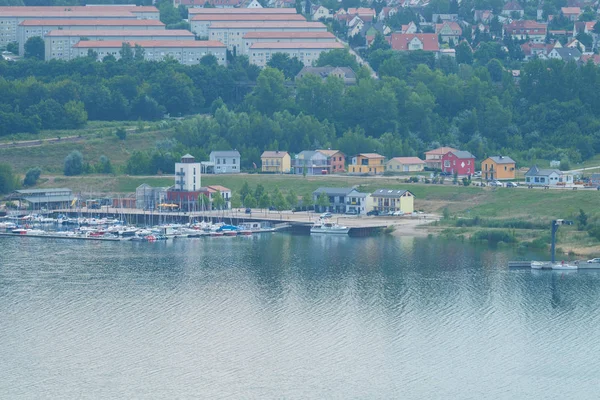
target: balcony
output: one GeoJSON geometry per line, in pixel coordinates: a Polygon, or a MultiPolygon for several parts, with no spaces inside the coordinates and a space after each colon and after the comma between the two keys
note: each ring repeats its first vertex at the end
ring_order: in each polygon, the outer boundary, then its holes
{"type": "Polygon", "coordinates": [[[176,172],[175,175],[178,176],[185,176],[185,172],[176,172]]]}
{"type": "Polygon", "coordinates": [[[185,181],[181,179],[180,180],[176,180],[176,185],[183,185],[181,186],[185,185],[185,181]]]}

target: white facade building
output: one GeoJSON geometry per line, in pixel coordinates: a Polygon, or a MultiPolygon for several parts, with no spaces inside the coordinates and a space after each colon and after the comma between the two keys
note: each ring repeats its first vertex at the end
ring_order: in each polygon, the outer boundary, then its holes
{"type": "Polygon", "coordinates": [[[181,158],[181,162],[175,163],[175,190],[180,191],[198,191],[201,187],[201,165],[199,162],[195,162],[195,158],[188,153],[181,158]]]}
{"type": "Polygon", "coordinates": [[[335,36],[329,32],[250,32],[243,36],[244,44],[241,50],[241,54],[248,55],[251,46],[256,43],[274,42],[285,43],[297,43],[308,42],[329,43],[336,42],[335,36]]]}
{"type": "MultiPolygon", "coordinates": [[[[215,41],[195,41],[187,40],[183,41],[167,40],[154,40],[150,41],[142,41],[128,42],[132,48],[136,45],[140,46],[145,49],[144,58],[148,61],[161,61],[168,57],[170,57],[185,65],[194,65],[199,63],[202,57],[209,55],[214,55],[217,59],[218,65],[226,65],[226,48],[222,43],[215,41]]],[[[88,50],[95,51],[98,55],[98,59],[101,60],[108,55],[113,55],[116,59],[120,58],[123,41],[81,41],[73,46],[76,57],[88,56],[88,50]]]]}
{"type": "Polygon", "coordinates": [[[290,58],[296,57],[299,60],[306,66],[312,65],[319,57],[320,53],[338,49],[342,49],[345,47],[340,43],[316,43],[305,42],[301,43],[256,43],[251,46],[249,55],[250,63],[254,64],[260,67],[265,67],[274,53],[283,53],[288,54],[290,58]]]}
{"type": "Polygon", "coordinates": [[[189,18],[195,15],[206,14],[217,14],[221,15],[226,14],[235,14],[239,15],[258,14],[295,14],[297,13],[295,8],[211,8],[196,7],[188,9],[189,18]]]}
{"type": "Polygon", "coordinates": [[[117,6],[111,5],[109,6],[34,6],[29,7],[25,6],[12,6],[0,7],[0,46],[4,46],[8,43],[18,41],[18,36],[17,32],[19,24],[27,20],[42,20],[55,19],[62,20],[85,19],[150,19],[159,20],[159,13],[157,8],[152,6],[148,6],[139,7],[128,5],[117,6]]]}
{"type": "Polygon", "coordinates": [[[208,37],[210,24],[221,22],[271,22],[302,21],[306,21],[303,15],[297,14],[288,14],[202,14],[196,15],[190,19],[190,26],[192,31],[199,37],[208,37]]]}
{"type": "Polygon", "coordinates": [[[219,41],[225,45],[231,51],[243,51],[243,36],[249,32],[327,32],[327,28],[324,24],[317,22],[291,21],[293,22],[225,22],[213,23],[209,28],[209,39],[219,41]]]}
{"type": "Polygon", "coordinates": [[[212,151],[209,157],[214,169],[214,174],[231,173],[240,173],[240,153],[236,150],[231,151],[212,151]]]}
{"type": "Polygon", "coordinates": [[[194,41],[194,35],[190,32],[186,30],[166,30],[161,30],[58,30],[50,31],[44,36],[45,48],[45,59],[49,60],[53,59],[70,60],[79,56],[80,52],[72,46],[83,40],[98,41],[115,41],[126,42],[149,41],[171,40],[184,41],[194,41]]]}
{"type": "Polygon", "coordinates": [[[162,22],[155,20],[113,19],[68,19],[64,20],[48,19],[41,20],[27,20],[20,23],[17,27],[17,41],[19,44],[19,52],[22,56],[24,52],[24,43],[31,37],[38,36],[43,38],[48,33],[55,30],[160,30],[164,30],[165,26],[162,22]]]}

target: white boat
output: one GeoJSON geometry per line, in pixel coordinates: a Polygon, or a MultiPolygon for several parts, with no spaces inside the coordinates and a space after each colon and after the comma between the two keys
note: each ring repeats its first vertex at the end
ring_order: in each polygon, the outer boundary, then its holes
{"type": "Polygon", "coordinates": [[[314,223],[310,230],[310,234],[331,234],[348,235],[350,228],[343,226],[339,225],[336,223],[325,220],[320,220],[314,223]]]}
{"type": "Polygon", "coordinates": [[[569,264],[562,262],[564,263],[557,264],[553,264],[552,267],[553,270],[577,270],[578,268],[578,266],[574,264],[569,264]]]}
{"type": "Polygon", "coordinates": [[[11,222],[0,222],[0,229],[14,229],[18,226],[15,223],[11,222]]]}
{"type": "Polygon", "coordinates": [[[253,233],[265,233],[274,232],[275,230],[271,225],[269,222],[244,222],[239,224],[239,228],[244,231],[250,231],[253,233]]]}
{"type": "Polygon", "coordinates": [[[534,269],[543,269],[543,267],[547,264],[546,262],[536,261],[532,261],[531,264],[531,268],[534,269]]]}

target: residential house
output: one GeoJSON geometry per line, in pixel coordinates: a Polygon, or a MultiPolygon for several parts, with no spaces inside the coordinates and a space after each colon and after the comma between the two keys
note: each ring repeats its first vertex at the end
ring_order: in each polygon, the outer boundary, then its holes
{"type": "Polygon", "coordinates": [[[518,2],[514,1],[510,1],[504,5],[502,11],[501,10],[501,15],[508,17],[518,16],[518,18],[522,18],[524,14],[524,10],[523,8],[518,2]]]}
{"type": "Polygon", "coordinates": [[[461,176],[468,176],[472,175],[475,171],[475,156],[467,151],[462,151],[454,150],[456,151],[451,151],[442,156],[442,171],[454,175],[455,173],[461,176]]]}
{"type": "Polygon", "coordinates": [[[281,53],[287,54],[291,58],[295,57],[306,66],[310,66],[319,59],[321,53],[330,51],[336,49],[344,49],[344,44],[337,42],[326,43],[320,42],[289,42],[285,43],[279,42],[264,42],[260,43],[255,43],[250,47],[249,54],[250,63],[262,67],[266,66],[274,54],[281,53]]]}
{"type": "Polygon", "coordinates": [[[566,18],[573,22],[577,21],[582,12],[580,7],[562,7],[561,10],[561,14],[566,18]]]}
{"type": "Polygon", "coordinates": [[[520,46],[523,52],[525,62],[535,58],[542,59],[547,59],[548,54],[553,48],[553,44],[525,42],[520,46]]]}
{"type": "Polygon", "coordinates": [[[236,149],[232,151],[212,151],[209,156],[210,162],[213,166],[213,170],[215,174],[228,173],[240,173],[240,163],[241,159],[240,154],[236,149]]]}
{"type": "Polygon", "coordinates": [[[504,35],[510,35],[513,39],[520,40],[526,40],[528,39],[535,43],[544,43],[546,38],[547,28],[547,24],[529,20],[517,20],[503,26],[504,35]]]}
{"type": "Polygon", "coordinates": [[[485,24],[489,24],[493,18],[493,14],[492,10],[474,10],[474,22],[480,22],[485,24]]]}
{"type": "Polygon", "coordinates": [[[591,62],[595,64],[596,66],[600,65],[600,55],[596,54],[583,54],[579,60],[579,64],[582,65],[586,64],[587,62],[591,62]]]}
{"type": "Polygon", "coordinates": [[[319,152],[326,155],[328,159],[329,173],[341,173],[345,172],[345,154],[338,150],[334,150],[328,149],[326,150],[316,150],[319,152]]]}
{"type": "Polygon", "coordinates": [[[588,34],[593,36],[595,35],[594,30],[595,24],[596,26],[597,21],[589,21],[585,22],[583,21],[579,21],[574,23],[573,33],[573,37],[576,37],[578,34],[583,33],[588,34]]]}
{"type": "Polygon", "coordinates": [[[261,156],[261,160],[262,172],[281,173],[289,173],[291,170],[291,160],[290,156],[287,152],[281,151],[264,151],[261,156]]]}
{"type": "Polygon", "coordinates": [[[386,171],[397,172],[419,172],[424,170],[425,163],[426,162],[417,157],[396,157],[389,160],[386,164],[386,171]]]}
{"type": "Polygon", "coordinates": [[[379,21],[384,21],[388,19],[394,15],[398,13],[398,7],[383,7],[378,16],[379,21]]]}
{"type": "Polygon", "coordinates": [[[504,180],[515,179],[516,167],[516,163],[512,158],[505,156],[492,156],[482,161],[481,168],[482,178],[486,180],[504,180]]]}
{"type": "Polygon", "coordinates": [[[206,188],[201,188],[202,192],[205,189],[208,194],[209,200],[212,202],[216,193],[219,192],[225,203],[223,209],[231,209],[231,200],[232,194],[231,190],[223,186],[219,185],[212,185],[206,187],[206,188]]]}
{"type": "Polygon", "coordinates": [[[387,39],[390,44],[392,49],[398,51],[410,51],[419,50],[437,52],[439,51],[439,47],[438,36],[433,33],[408,34],[396,33],[392,33],[387,39]]]}
{"type": "Polygon", "coordinates": [[[240,3],[240,7],[250,9],[254,9],[263,8],[259,1],[257,0],[244,0],[240,3]]]}
{"type": "MultiPolygon", "coordinates": [[[[568,48],[577,49],[582,53],[586,53],[586,46],[578,40],[576,38],[572,38],[574,39],[571,39],[566,43],[564,47],[568,48]]],[[[557,42],[558,45],[561,42],[557,42]]]]}
{"type": "Polygon", "coordinates": [[[527,185],[540,186],[552,186],[572,184],[573,183],[573,179],[572,175],[566,174],[561,171],[557,169],[541,169],[534,165],[525,174],[525,181],[527,185]]]}
{"type": "Polygon", "coordinates": [[[297,154],[292,161],[292,169],[295,174],[318,175],[330,173],[326,155],[318,151],[306,151],[306,150],[297,154]]]}
{"type": "Polygon", "coordinates": [[[450,21],[458,21],[458,14],[437,14],[433,13],[432,16],[431,22],[436,23],[440,23],[450,21]]]}
{"type": "Polygon", "coordinates": [[[555,59],[564,60],[562,61],[568,62],[572,61],[577,62],[581,58],[582,54],[577,48],[558,47],[554,47],[548,54],[548,58],[555,59]]]}
{"type": "Polygon", "coordinates": [[[352,69],[348,67],[332,67],[330,66],[320,67],[304,66],[300,72],[296,75],[295,80],[297,80],[309,74],[312,74],[320,77],[324,80],[329,76],[333,76],[342,79],[346,85],[352,85],[356,84],[356,75],[352,69]]]}
{"type": "Polygon", "coordinates": [[[450,22],[445,22],[441,24],[436,24],[436,34],[441,38],[444,43],[449,43],[451,40],[454,44],[458,44],[459,39],[462,34],[462,28],[457,22],[449,21],[450,22]]]}
{"type": "Polygon", "coordinates": [[[408,34],[415,34],[418,32],[418,28],[416,24],[412,21],[411,20],[408,24],[404,25],[402,25],[401,32],[399,33],[408,34]]]}
{"type": "Polygon", "coordinates": [[[430,150],[424,153],[425,157],[426,167],[432,169],[436,169],[441,170],[442,166],[442,162],[441,161],[443,156],[449,152],[457,150],[450,147],[441,147],[436,149],[430,150]]]}
{"type": "Polygon", "coordinates": [[[383,174],[385,167],[384,163],[385,157],[381,155],[374,153],[362,153],[353,157],[351,163],[348,168],[348,172],[354,174],[367,174],[374,175],[383,174]]]}
{"type": "Polygon", "coordinates": [[[314,21],[321,19],[329,19],[333,18],[333,15],[330,10],[325,7],[321,5],[312,5],[311,8],[311,19],[314,21]]]}
{"type": "Polygon", "coordinates": [[[316,209],[320,212],[345,213],[351,210],[354,211],[358,214],[364,214],[367,210],[367,200],[368,194],[359,192],[353,188],[339,188],[321,187],[313,192],[313,200],[316,205],[316,209]],[[327,196],[329,204],[326,206],[318,206],[319,198],[323,193],[327,196]]]}
{"type": "Polygon", "coordinates": [[[410,214],[414,212],[414,196],[410,191],[406,190],[379,189],[371,194],[370,199],[373,209],[382,212],[391,212],[402,211],[406,214],[410,214]]]}

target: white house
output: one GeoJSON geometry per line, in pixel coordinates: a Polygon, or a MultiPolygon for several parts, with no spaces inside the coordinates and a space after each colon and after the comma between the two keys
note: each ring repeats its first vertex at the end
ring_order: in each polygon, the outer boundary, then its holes
{"type": "Polygon", "coordinates": [[[556,186],[569,185],[573,183],[573,176],[556,169],[540,169],[535,165],[529,169],[529,170],[525,175],[525,181],[527,185],[548,186],[556,186]]]}
{"type": "Polygon", "coordinates": [[[189,154],[185,154],[181,159],[181,162],[175,163],[175,190],[182,191],[195,192],[201,188],[201,164],[196,162],[194,157],[189,154]]]}
{"type": "Polygon", "coordinates": [[[209,156],[210,162],[214,168],[214,174],[231,173],[240,173],[240,153],[236,150],[231,151],[212,151],[209,156]]]}
{"type": "Polygon", "coordinates": [[[322,18],[326,19],[330,19],[334,17],[330,10],[325,7],[321,5],[313,5],[311,8],[311,17],[313,21],[314,21],[318,20],[322,18]]]}

